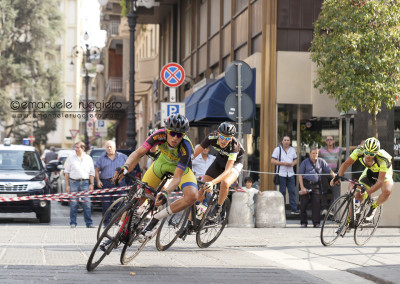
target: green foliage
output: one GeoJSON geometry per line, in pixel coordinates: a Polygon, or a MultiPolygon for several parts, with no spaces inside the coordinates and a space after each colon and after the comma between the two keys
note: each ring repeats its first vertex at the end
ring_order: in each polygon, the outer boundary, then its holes
{"type": "Polygon", "coordinates": [[[121,16],[124,17],[126,17],[128,15],[130,8],[130,1],[128,0],[121,0],[120,3],[121,8],[122,8],[121,12],[121,16]]]}
{"type": "MultiPolygon", "coordinates": [[[[61,70],[59,63],[60,48],[58,43],[61,36],[63,24],[62,16],[59,10],[59,1],[49,0],[1,0],[0,5],[0,119],[5,119],[10,116],[10,100],[27,101],[57,101],[61,94],[60,74],[61,70]]],[[[12,133],[17,139],[25,133],[27,127],[35,127],[34,131],[38,136],[35,143],[46,143],[46,134],[56,128],[56,119],[41,120],[32,118],[33,110],[30,110],[30,118],[19,117],[14,119],[12,125],[5,126],[9,137],[12,133]]]]}
{"type": "Polygon", "coordinates": [[[318,76],[313,86],[320,89],[321,93],[325,92],[337,102],[336,106],[339,111],[348,111],[352,108],[375,114],[379,112],[383,102],[389,109],[394,106],[400,92],[400,0],[327,0],[323,2],[322,10],[315,24],[314,37],[311,48],[311,57],[318,67],[318,76]]]}

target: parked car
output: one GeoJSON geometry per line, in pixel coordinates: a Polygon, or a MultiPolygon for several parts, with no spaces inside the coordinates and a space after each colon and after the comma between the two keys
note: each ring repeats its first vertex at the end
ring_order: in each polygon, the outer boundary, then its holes
{"type": "MultiPolygon", "coordinates": [[[[17,145],[11,145],[10,140],[6,138],[3,145],[0,145],[0,197],[18,197],[36,195],[49,194],[51,191],[49,184],[46,182],[47,178],[46,171],[42,163],[39,155],[33,146],[17,145]]],[[[0,202],[0,213],[19,213],[34,212],[41,223],[49,223],[51,220],[51,206],[50,201],[38,200],[30,200],[26,201],[0,202]]]]}
{"type": "MultiPolygon", "coordinates": [[[[65,162],[69,155],[75,153],[75,151],[74,150],[66,149],[60,149],[58,152],[58,162],[59,162],[57,167],[59,171],[59,176],[57,184],[57,188],[58,193],[64,193],[66,192],[65,179],[64,175],[63,166],[65,162]]],[[[69,203],[67,202],[62,202],[63,205],[69,203]]]]}

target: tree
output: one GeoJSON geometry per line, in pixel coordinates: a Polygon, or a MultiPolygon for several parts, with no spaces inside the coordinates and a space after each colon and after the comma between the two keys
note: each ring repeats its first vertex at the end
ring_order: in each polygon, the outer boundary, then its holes
{"type": "Polygon", "coordinates": [[[338,110],[348,112],[351,108],[367,111],[372,115],[372,130],[377,138],[376,114],[381,110],[382,103],[386,105],[389,109],[394,106],[400,92],[400,1],[396,0],[327,0],[323,2],[321,13],[314,25],[314,37],[311,48],[311,58],[317,65],[317,71],[318,75],[314,85],[321,93],[325,92],[337,102],[336,106],[338,110]]]}
{"type": "MultiPolygon", "coordinates": [[[[59,55],[60,46],[57,42],[61,35],[63,24],[61,14],[59,10],[59,1],[49,0],[1,0],[0,5],[0,119],[4,120],[10,116],[11,111],[10,106],[11,100],[22,101],[42,101],[55,102],[61,95],[59,55]]],[[[27,122],[33,124],[34,130],[39,136],[35,143],[46,143],[48,132],[56,129],[56,119],[40,119],[44,116],[32,118],[34,112],[47,111],[53,113],[53,109],[47,110],[29,109],[30,117],[23,116],[12,119],[12,123],[6,126],[8,136],[25,135],[27,122]]]]}

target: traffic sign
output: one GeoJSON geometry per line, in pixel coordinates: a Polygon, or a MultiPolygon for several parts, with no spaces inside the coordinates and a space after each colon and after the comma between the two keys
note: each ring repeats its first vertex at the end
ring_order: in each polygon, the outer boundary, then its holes
{"type": "Polygon", "coordinates": [[[70,129],[71,136],[74,140],[79,132],[79,130],[77,129],[70,129]]]}
{"type": "Polygon", "coordinates": [[[234,90],[235,92],[238,88],[240,83],[241,89],[242,91],[247,89],[251,84],[253,80],[253,74],[251,68],[248,64],[243,61],[238,60],[230,63],[227,68],[225,74],[225,80],[230,89],[234,90]],[[241,82],[238,82],[238,68],[239,64],[241,67],[241,82]]]}
{"type": "Polygon", "coordinates": [[[35,137],[33,136],[28,136],[29,141],[31,142],[35,142],[35,137]]]}
{"type": "MultiPolygon", "coordinates": [[[[228,117],[234,121],[238,121],[238,101],[237,96],[239,95],[235,92],[233,92],[226,98],[225,103],[225,112],[228,117]]],[[[250,96],[242,92],[241,102],[242,108],[242,120],[245,121],[252,117],[252,115],[254,112],[254,103],[250,97],[250,96]]]]}
{"type": "Polygon", "coordinates": [[[160,75],[162,82],[167,86],[171,88],[177,87],[181,85],[183,82],[185,78],[185,72],[182,66],[176,63],[167,63],[162,69],[160,75]]]}
{"type": "Polygon", "coordinates": [[[161,105],[161,124],[164,125],[164,120],[166,120],[168,116],[175,113],[179,113],[183,115],[185,115],[185,103],[170,103],[162,102],[161,105]]]}

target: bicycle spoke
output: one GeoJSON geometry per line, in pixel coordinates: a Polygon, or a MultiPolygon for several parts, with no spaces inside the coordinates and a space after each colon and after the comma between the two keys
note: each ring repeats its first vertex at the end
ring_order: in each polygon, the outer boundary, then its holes
{"type": "Polygon", "coordinates": [[[370,221],[365,220],[367,214],[370,208],[371,201],[367,204],[368,206],[363,207],[358,220],[360,220],[360,221],[355,230],[354,235],[354,240],[357,245],[361,246],[367,243],[369,240],[373,235],[377,228],[382,212],[382,206],[379,206],[376,210],[375,214],[372,220],[370,221]]]}
{"type": "Polygon", "coordinates": [[[164,251],[168,249],[178,239],[179,235],[184,228],[187,222],[190,212],[190,207],[185,210],[171,215],[165,218],[160,225],[157,235],[156,240],[156,246],[159,251],[164,251]]]}
{"type": "Polygon", "coordinates": [[[344,236],[348,227],[350,219],[350,211],[349,207],[350,203],[347,199],[347,195],[344,195],[335,200],[335,202],[331,206],[328,211],[327,215],[325,217],[322,225],[321,232],[320,236],[321,242],[324,246],[328,246],[333,244],[339,236],[344,236]]]}

